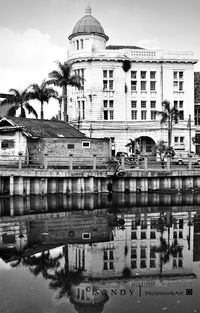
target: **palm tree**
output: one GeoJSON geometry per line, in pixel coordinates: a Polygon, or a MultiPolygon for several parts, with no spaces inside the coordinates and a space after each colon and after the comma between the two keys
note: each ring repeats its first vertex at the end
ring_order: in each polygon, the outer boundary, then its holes
{"type": "Polygon", "coordinates": [[[37,113],[33,107],[29,104],[30,96],[28,89],[23,90],[11,89],[10,88],[9,93],[11,93],[10,97],[6,99],[1,102],[1,105],[12,105],[11,108],[9,108],[7,115],[11,117],[16,116],[17,110],[19,109],[20,111],[20,115],[18,116],[25,118],[26,116],[26,109],[30,115],[31,112],[37,119],[37,113]]]}
{"type": "Polygon", "coordinates": [[[67,62],[62,63],[58,61],[57,60],[58,70],[53,71],[49,73],[49,79],[50,77],[49,83],[62,88],[62,94],[64,110],[64,121],[68,122],[68,118],[67,97],[67,89],[68,85],[70,86],[74,86],[79,88],[81,87],[81,83],[83,79],[79,76],[74,74],[72,74],[72,69],[71,65],[67,62]]]}
{"type": "Polygon", "coordinates": [[[45,80],[44,79],[40,85],[36,84],[32,84],[28,87],[32,90],[28,93],[30,94],[30,98],[34,100],[38,100],[39,101],[41,105],[40,118],[43,119],[44,119],[44,112],[43,107],[45,102],[48,103],[51,98],[58,99],[58,92],[53,89],[54,88],[48,87],[49,83],[49,82],[45,80]]]}
{"type": "Polygon", "coordinates": [[[181,255],[182,253],[183,247],[179,245],[177,239],[174,239],[173,243],[171,245],[167,243],[167,241],[162,237],[160,237],[160,244],[159,246],[154,248],[155,252],[159,253],[160,257],[160,273],[162,276],[163,270],[163,265],[169,262],[170,258],[170,256],[176,256],[177,254],[181,255]]]}
{"type": "Polygon", "coordinates": [[[174,124],[177,124],[180,117],[180,113],[176,107],[175,106],[171,107],[170,104],[171,103],[167,100],[164,100],[162,103],[163,107],[163,111],[156,111],[156,114],[161,116],[161,122],[160,120],[161,125],[166,124],[167,124],[168,130],[168,148],[170,148],[171,147],[172,131],[174,124]]]}
{"type": "Polygon", "coordinates": [[[159,140],[155,146],[154,144],[153,151],[152,150],[153,154],[157,155],[158,152],[159,155],[161,160],[162,155],[166,155],[165,154],[167,150],[167,147],[165,143],[165,141],[161,140],[160,142],[159,140]]]}
{"type": "Polygon", "coordinates": [[[130,152],[133,154],[140,154],[140,148],[137,140],[139,139],[137,138],[133,140],[132,139],[128,139],[131,141],[127,144],[126,143],[126,147],[128,147],[130,152]]]}

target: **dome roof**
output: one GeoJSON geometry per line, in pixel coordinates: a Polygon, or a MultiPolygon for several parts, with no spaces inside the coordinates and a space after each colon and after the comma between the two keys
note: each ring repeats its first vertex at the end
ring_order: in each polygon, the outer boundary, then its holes
{"type": "Polygon", "coordinates": [[[73,29],[72,33],[69,37],[69,40],[76,36],[84,34],[96,34],[105,38],[107,42],[108,38],[109,39],[107,35],[106,36],[103,28],[99,22],[91,15],[91,8],[92,7],[88,6],[85,12],[87,14],[78,21],[73,29]]]}

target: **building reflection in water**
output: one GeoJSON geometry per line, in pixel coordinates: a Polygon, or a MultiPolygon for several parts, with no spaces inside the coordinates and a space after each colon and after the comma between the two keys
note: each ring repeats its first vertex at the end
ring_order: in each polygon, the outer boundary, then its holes
{"type": "Polygon", "coordinates": [[[198,206],[200,199],[199,194],[187,196],[185,202],[185,195],[146,195],[117,195],[112,199],[104,195],[99,196],[79,197],[76,202],[74,197],[45,197],[13,198],[0,201],[0,257],[6,262],[11,262],[13,266],[19,263],[30,268],[31,272],[37,276],[40,272],[49,282],[49,287],[55,290],[57,298],[68,297],[78,312],[102,312],[105,304],[109,299],[111,292],[118,292],[122,289],[129,290],[138,287],[135,297],[137,297],[142,285],[148,288],[168,286],[175,281],[189,282],[195,279],[199,273],[194,270],[194,263],[200,261],[199,248],[199,236],[200,232],[198,206]],[[52,252],[59,248],[59,253],[52,252]]]}

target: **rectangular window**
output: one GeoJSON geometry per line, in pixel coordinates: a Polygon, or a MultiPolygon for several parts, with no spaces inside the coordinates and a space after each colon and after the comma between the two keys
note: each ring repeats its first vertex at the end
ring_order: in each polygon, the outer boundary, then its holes
{"type": "Polygon", "coordinates": [[[179,91],[183,91],[183,82],[181,81],[179,81],[179,91]]]}
{"type": "Polygon", "coordinates": [[[142,268],[146,268],[146,260],[141,260],[140,263],[140,267],[142,268]]]}
{"type": "Polygon", "coordinates": [[[132,110],[131,112],[131,116],[132,120],[137,120],[137,111],[136,110],[132,110]]]}
{"type": "Polygon", "coordinates": [[[179,118],[180,120],[184,120],[184,112],[185,111],[181,110],[179,112],[179,118]]]}
{"type": "Polygon", "coordinates": [[[146,232],[142,231],[141,234],[141,240],[146,239],[146,232]]]}
{"type": "Polygon", "coordinates": [[[85,48],[84,47],[83,44],[83,39],[80,40],[81,45],[81,49],[85,48]]]}
{"type": "Polygon", "coordinates": [[[156,81],[150,81],[150,89],[151,91],[155,91],[156,89],[156,81]]]}
{"type": "Polygon", "coordinates": [[[137,81],[131,81],[131,91],[136,91],[137,89],[137,81]]]}
{"type": "Polygon", "coordinates": [[[156,266],[155,260],[153,259],[154,260],[150,260],[150,268],[155,268],[156,266]]]}
{"type": "Polygon", "coordinates": [[[137,268],[137,264],[136,260],[131,260],[131,269],[133,269],[137,268]]]}
{"type": "Polygon", "coordinates": [[[176,79],[178,78],[178,73],[179,72],[175,71],[173,73],[173,78],[176,79]]]}
{"type": "Polygon", "coordinates": [[[78,69],[74,71],[75,73],[75,75],[79,76],[81,79],[80,83],[81,85],[82,86],[78,87],[78,90],[84,90],[84,81],[85,83],[84,76],[84,69],[78,69]]]}
{"type": "Polygon", "coordinates": [[[113,70],[109,70],[109,78],[113,78],[113,70]]]}
{"type": "Polygon", "coordinates": [[[156,108],[156,101],[152,100],[154,101],[150,101],[150,107],[152,108],[156,108]]]}
{"type": "Polygon", "coordinates": [[[131,232],[131,239],[137,239],[137,234],[134,230],[134,232],[131,232]]]}
{"type": "Polygon", "coordinates": [[[151,111],[151,120],[156,120],[156,111],[151,111]]]}
{"type": "Polygon", "coordinates": [[[107,90],[108,88],[108,82],[109,81],[105,80],[103,82],[103,90],[107,90]]]}
{"type": "Polygon", "coordinates": [[[146,101],[141,101],[141,108],[146,108],[146,101]]]}
{"type": "Polygon", "coordinates": [[[136,248],[131,248],[131,259],[137,259],[137,252],[136,248]]]}
{"type": "Polygon", "coordinates": [[[109,111],[110,115],[110,120],[113,120],[114,118],[114,111],[112,110],[109,111]]]}
{"type": "Polygon", "coordinates": [[[79,50],[79,40],[76,41],[77,46],[77,50],[79,50]]]}
{"type": "Polygon", "coordinates": [[[113,90],[114,86],[113,74],[113,70],[103,70],[103,90],[113,90]]]}
{"type": "Polygon", "coordinates": [[[90,142],[88,141],[83,141],[82,144],[82,148],[90,148],[90,142]]]}
{"type": "Polygon", "coordinates": [[[141,81],[141,91],[146,91],[146,81],[141,81]]]}
{"type": "Polygon", "coordinates": [[[83,233],[82,235],[82,239],[91,239],[91,233],[83,233]]]}
{"type": "Polygon", "coordinates": [[[141,248],[140,253],[140,258],[146,258],[146,249],[145,248],[141,248]]]}
{"type": "Polygon", "coordinates": [[[142,120],[146,120],[147,116],[147,111],[145,110],[146,111],[142,110],[141,113],[141,118],[142,120]]]}
{"type": "Polygon", "coordinates": [[[155,231],[151,231],[150,234],[150,239],[156,239],[156,235],[155,231]]]}
{"type": "Polygon", "coordinates": [[[107,78],[107,71],[105,70],[103,70],[103,78],[107,78]]]}
{"type": "Polygon", "coordinates": [[[137,71],[131,71],[131,79],[136,79],[137,77],[137,71]]]}
{"type": "Polygon", "coordinates": [[[174,81],[173,82],[174,90],[175,92],[182,91],[183,91],[184,83],[183,85],[184,72],[182,71],[174,71],[173,73],[173,77],[174,81]]]}
{"type": "Polygon", "coordinates": [[[109,80],[109,90],[113,90],[113,80],[109,80]]]}
{"type": "Polygon", "coordinates": [[[152,249],[151,247],[150,252],[150,258],[156,258],[156,254],[155,249],[152,249]]]}
{"type": "Polygon", "coordinates": [[[174,107],[177,108],[178,108],[178,101],[174,101],[174,107]]]}
{"type": "Polygon", "coordinates": [[[183,71],[179,71],[179,79],[183,79],[183,71]]]}
{"type": "Polygon", "coordinates": [[[15,145],[15,144],[14,140],[5,140],[7,139],[1,141],[1,149],[4,150],[9,149],[13,149],[15,145]]]}
{"type": "Polygon", "coordinates": [[[85,117],[85,101],[82,101],[82,118],[84,121],[85,117]]]}
{"type": "Polygon", "coordinates": [[[181,101],[183,100],[179,101],[179,108],[183,108],[183,101],[181,101]]]}
{"type": "Polygon", "coordinates": [[[141,79],[146,79],[146,71],[141,71],[141,79]]]}
{"type": "Polygon", "coordinates": [[[114,105],[114,101],[112,100],[104,100],[103,103],[103,108],[105,108],[107,109],[104,109],[103,114],[103,119],[106,120],[113,120],[114,118],[114,111],[113,109],[114,105]]]}
{"type": "Polygon", "coordinates": [[[184,137],[180,137],[180,143],[183,144],[184,142],[184,137]]]}
{"type": "Polygon", "coordinates": [[[68,144],[67,147],[69,149],[74,149],[74,146],[76,145],[72,144],[68,144]]]}
{"type": "Polygon", "coordinates": [[[137,101],[131,101],[131,108],[136,108],[137,106],[137,101]]]}
{"type": "Polygon", "coordinates": [[[174,142],[177,143],[179,142],[179,137],[174,137],[174,142]]]}
{"type": "Polygon", "coordinates": [[[154,71],[150,71],[150,79],[156,79],[156,72],[154,71]]]}
{"type": "Polygon", "coordinates": [[[113,102],[114,104],[113,100],[110,100],[109,103],[109,107],[112,108],[113,108],[113,102]]]}

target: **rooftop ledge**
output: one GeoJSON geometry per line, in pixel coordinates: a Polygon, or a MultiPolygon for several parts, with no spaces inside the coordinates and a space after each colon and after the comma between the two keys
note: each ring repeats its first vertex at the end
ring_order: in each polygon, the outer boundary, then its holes
{"type": "Polygon", "coordinates": [[[173,61],[180,60],[185,62],[186,61],[196,63],[198,62],[197,58],[195,58],[194,53],[191,51],[176,51],[156,50],[152,50],[130,49],[126,49],[112,50],[106,49],[108,50],[101,50],[93,52],[89,51],[78,51],[69,53],[69,61],[70,59],[81,58],[92,58],[90,59],[97,58],[103,59],[106,58],[115,58],[119,59],[124,58],[148,60],[162,61],[169,60],[173,61]]]}

